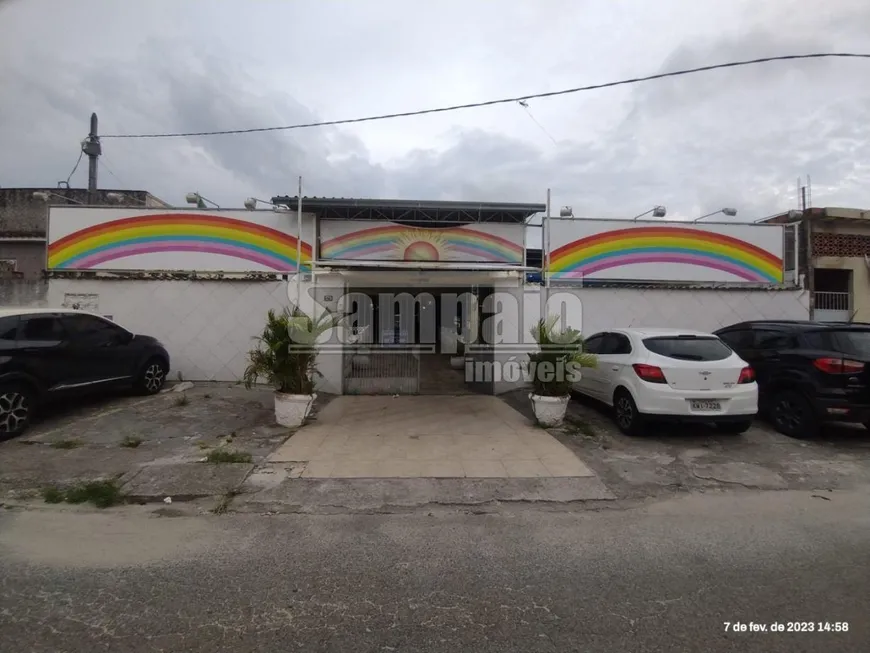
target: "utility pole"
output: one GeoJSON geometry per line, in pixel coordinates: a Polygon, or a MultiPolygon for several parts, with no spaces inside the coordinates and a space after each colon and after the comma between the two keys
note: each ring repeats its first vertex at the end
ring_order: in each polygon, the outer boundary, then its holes
{"type": "Polygon", "coordinates": [[[82,143],[82,150],[84,154],[88,156],[89,162],[88,191],[88,205],[94,205],[97,203],[96,198],[98,171],[98,158],[101,154],[101,147],[98,134],[98,119],[96,113],[92,113],[90,120],[90,131],[88,136],[82,143]]]}

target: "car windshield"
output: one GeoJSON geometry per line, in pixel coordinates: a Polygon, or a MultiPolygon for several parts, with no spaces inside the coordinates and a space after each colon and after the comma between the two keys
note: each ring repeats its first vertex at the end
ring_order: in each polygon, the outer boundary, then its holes
{"type": "Polygon", "coordinates": [[[837,352],[870,360],[870,330],[849,329],[851,330],[831,330],[807,333],[806,337],[810,347],[837,352]]]}
{"type": "Polygon", "coordinates": [[[699,336],[684,336],[663,336],[647,338],[642,341],[649,351],[659,355],[675,359],[694,361],[712,361],[723,360],[729,357],[733,351],[718,338],[699,336]]]}

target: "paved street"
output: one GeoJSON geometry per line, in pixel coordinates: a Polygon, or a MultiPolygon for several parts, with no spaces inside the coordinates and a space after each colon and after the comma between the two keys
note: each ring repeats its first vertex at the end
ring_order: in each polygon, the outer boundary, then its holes
{"type": "Polygon", "coordinates": [[[841,652],[868,650],[870,604],[870,492],[865,488],[848,492],[712,492],[669,499],[629,509],[565,512],[517,507],[489,515],[456,510],[386,515],[255,515],[187,516],[177,507],[131,506],[96,512],[54,509],[8,510],[0,515],[0,650],[62,652],[125,651],[447,651],[756,652],[841,652]],[[724,622],[849,622],[847,633],[726,633],[724,622]]]}

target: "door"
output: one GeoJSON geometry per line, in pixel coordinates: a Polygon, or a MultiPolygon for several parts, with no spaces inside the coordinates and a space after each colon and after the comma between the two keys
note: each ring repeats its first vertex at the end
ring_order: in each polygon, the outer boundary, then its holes
{"type": "Polygon", "coordinates": [[[475,327],[479,335],[476,350],[471,352],[466,348],[466,359],[474,363],[469,367],[466,363],[466,384],[469,389],[480,394],[495,394],[496,368],[495,369],[494,335],[492,331],[494,320],[486,319],[493,315],[491,303],[485,299],[494,293],[494,286],[473,286],[472,293],[476,298],[476,307],[468,307],[477,311],[476,323],[470,314],[472,325],[472,338],[475,334],[475,327]]]}
{"type": "MultiPolygon", "coordinates": [[[[600,361],[599,367],[591,368],[581,368],[581,379],[573,384],[574,389],[584,394],[600,400],[602,396],[600,372],[600,361]]],[[[595,334],[584,340],[584,352],[596,355],[596,358],[600,358],[600,354],[607,334],[602,332],[595,334]]]]}
{"type": "Polygon", "coordinates": [[[598,358],[598,376],[600,384],[598,390],[606,403],[611,404],[614,391],[619,384],[627,366],[631,364],[632,345],[627,335],[620,333],[612,332],[606,334],[598,358]]]}
{"type": "Polygon", "coordinates": [[[17,346],[17,335],[19,323],[19,315],[12,315],[14,316],[0,317],[0,375],[18,370],[16,366],[20,363],[13,356],[17,346]]]}
{"type": "Polygon", "coordinates": [[[79,380],[90,371],[87,368],[77,364],[72,354],[67,335],[62,325],[58,314],[46,313],[35,313],[20,316],[17,343],[17,352],[22,362],[23,370],[40,381],[48,391],[60,389],[79,380]]]}
{"type": "Polygon", "coordinates": [[[115,385],[126,383],[130,381],[135,372],[134,367],[137,363],[135,347],[132,346],[133,334],[109,321],[96,316],[84,314],[66,314],[61,317],[61,322],[69,338],[70,357],[89,372],[81,379],[80,383],[115,385]]]}
{"type": "Polygon", "coordinates": [[[781,367],[783,352],[793,349],[797,346],[796,336],[782,331],[759,329],[754,332],[754,345],[751,355],[751,360],[746,361],[753,369],[760,388],[767,387],[781,367]]]}

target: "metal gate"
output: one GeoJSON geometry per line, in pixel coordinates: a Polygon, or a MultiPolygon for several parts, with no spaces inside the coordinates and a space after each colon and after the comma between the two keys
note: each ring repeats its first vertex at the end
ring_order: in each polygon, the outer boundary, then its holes
{"type": "Polygon", "coordinates": [[[376,350],[368,350],[364,348],[353,348],[346,353],[344,363],[344,394],[378,395],[389,394],[420,394],[420,352],[411,350],[406,345],[393,351],[388,348],[381,347],[376,350]]]}

